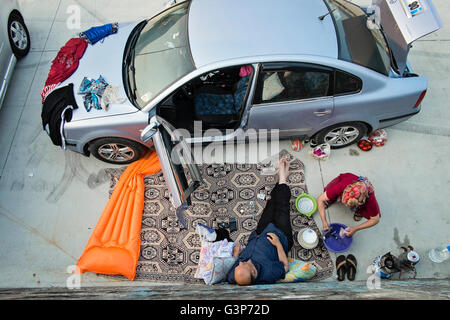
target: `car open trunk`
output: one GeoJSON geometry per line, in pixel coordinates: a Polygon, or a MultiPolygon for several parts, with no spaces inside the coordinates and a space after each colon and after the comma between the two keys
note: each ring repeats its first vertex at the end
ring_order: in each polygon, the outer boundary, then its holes
{"type": "Polygon", "coordinates": [[[388,0],[373,0],[376,10],[375,22],[379,23],[382,27],[397,64],[399,73],[402,77],[408,73],[407,62],[407,58],[411,45],[414,41],[439,29],[443,26],[442,22],[431,0],[400,0],[396,1],[388,0]]]}

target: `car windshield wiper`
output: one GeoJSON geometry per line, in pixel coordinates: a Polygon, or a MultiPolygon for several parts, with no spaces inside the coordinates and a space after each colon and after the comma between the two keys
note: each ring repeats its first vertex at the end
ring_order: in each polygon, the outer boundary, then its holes
{"type": "Polygon", "coordinates": [[[132,96],[136,101],[136,95],[137,87],[136,89],[135,70],[135,52],[134,47],[133,47],[130,52],[130,60],[128,68],[129,77],[130,87],[132,96]]]}
{"type": "Polygon", "coordinates": [[[130,97],[132,98],[133,102],[135,102],[137,97],[136,94],[137,90],[135,78],[135,47],[140,34],[147,22],[146,19],[136,26],[136,27],[133,31],[130,39],[129,44],[125,58],[123,62],[124,66],[124,71],[126,71],[126,77],[127,89],[130,97]]]}

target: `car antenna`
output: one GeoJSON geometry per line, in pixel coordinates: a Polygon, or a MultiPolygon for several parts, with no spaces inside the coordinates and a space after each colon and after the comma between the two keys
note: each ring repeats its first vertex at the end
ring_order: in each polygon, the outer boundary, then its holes
{"type": "Polygon", "coordinates": [[[318,17],[319,20],[324,20],[325,17],[330,14],[336,10],[336,8],[323,15],[318,17]]]}

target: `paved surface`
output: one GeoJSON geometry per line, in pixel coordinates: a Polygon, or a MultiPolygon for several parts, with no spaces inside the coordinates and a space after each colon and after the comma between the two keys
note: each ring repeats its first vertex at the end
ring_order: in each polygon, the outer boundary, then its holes
{"type": "MultiPolygon", "coordinates": [[[[110,166],[92,158],[88,158],[72,152],[64,152],[53,145],[41,126],[40,112],[41,108],[39,93],[43,86],[52,61],[60,47],[71,37],[92,26],[115,21],[121,22],[139,19],[152,15],[164,7],[167,1],[47,0],[23,0],[19,2],[32,36],[32,47],[28,56],[19,61],[3,106],[0,110],[0,274],[0,287],[65,287],[71,268],[80,256],[108,199],[109,183],[100,170],[110,166]],[[74,4],[81,12],[80,29],[68,29],[68,22],[73,12],[74,4]]],[[[352,172],[369,177],[374,185],[382,216],[380,223],[373,228],[356,233],[351,251],[359,261],[357,280],[364,281],[370,276],[364,271],[375,257],[388,251],[398,254],[401,245],[412,245],[422,258],[417,267],[417,277],[439,279],[450,278],[450,262],[435,265],[427,257],[428,251],[437,245],[450,242],[449,216],[445,201],[450,198],[450,118],[449,97],[450,19],[450,3],[445,0],[433,0],[446,24],[443,29],[416,42],[409,58],[415,72],[429,77],[429,89],[422,106],[422,112],[409,121],[387,129],[389,140],[387,144],[368,153],[359,152],[357,146],[333,151],[330,160],[320,163],[308,155],[309,147],[293,154],[305,163],[306,180],[310,195],[318,196],[329,181],[342,172],[352,172]]],[[[81,286],[154,286],[159,284],[108,278],[90,273],[82,275],[81,286]]],[[[340,222],[351,226],[356,224],[342,206],[332,206],[328,212],[329,222],[340,222]]],[[[280,147],[290,151],[289,142],[280,143],[280,147]]],[[[338,282],[333,277],[323,282],[338,282]]],[[[315,218],[321,228],[317,213],[315,218]]]]}
{"type": "MultiPolygon", "coordinates": [[[[245,303],[245,299],[258,300],[258,304],[264,304],[264,300],[272,299],[284,302],[290,300],[346,300],[355,301],[380,299],[385,300],[450,300],[450,283],[446,280],[426,279],[428,280],[418,280],[400,281],[390,280],[382,284],[378,290],[368,290],[365,281],[345,282],[318,282],[291,284],[260,285],[241,287],[233,285],[216,285],[212,286],[190,285],[153,286],[115,287],[82,287],[77,290],[69,290],[65,288],[16,288],[0,289],[0,300],[25,300],[80,299],[84,300],[103,299],[110,300],[114,299],[137,300],[147,299],[156,300],[198,300],[202,303],[207,300],[225,300],[225,304],[229,303],[228,300],[233,300],[237,303],[245,303]]],[[[171,316],[168,312],[179,312],[181,308],[177,305],[171,305],[174,307],[166,309],[166,318],[171,316]]]]}

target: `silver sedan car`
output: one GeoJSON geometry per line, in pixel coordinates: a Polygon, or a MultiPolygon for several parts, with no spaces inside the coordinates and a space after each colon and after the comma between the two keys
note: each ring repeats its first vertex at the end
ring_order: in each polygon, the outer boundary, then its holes
{"type": "MultiPolygon", "coordinates": [[[[172,181],[187,182],[168,156],[173,145],[171,138],[175,129],[183,129],[192,135],[181,143],[203,143],[235,139],[251,129],[279,130],[279,137],[301,136],[319,143],[328,142],[332,148],[346,147],[374,130],[396,124],[418,114],[427,89],[427,78],[414,74],[407,60],[410,45],[414,40],[438,29],[442,24],[430,0],[419,0],[420,10],[404,1],[376,0],[375,9],[363,8],[344,0],[304,0],[275,2],[268,0],[191,0],[175,4],[148,20],[118,25],[118,32],[87,48],[75,73],[58,86],[62,87],[72,84],[77,105],[70,122],[65,123],[63,131],[67,148],[115,164],[129,163],[141,157],[146,148],[156,146],[168,183],[172,181]],[[119,88],[116,94],[126,102],[111,103],[106,109],[85,109],[83,96],[77,93],[84,78],[97,79],[101,76],[110,84],[119,88]],[[216,134],[201,134],[212,129],[216,134]]],[[[200,179],[193,165],[191,177],[200,179]]]]}
{"type": "Polygon", "coordinates": [[[22,58],[30,51],[30,35],[22,15],[18,9],[19,7],[16,0],[4,0],[1,2],[0,25],[0,73],[1,78],[0,89],[0,108],[3,102],[9,82],[17,60],[22,58]]]}

